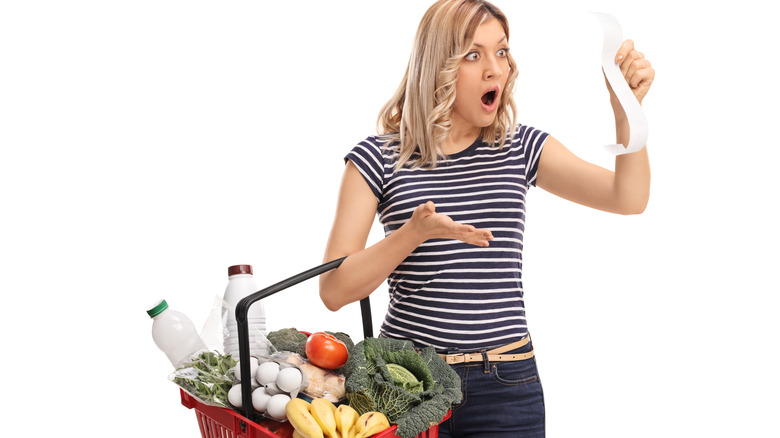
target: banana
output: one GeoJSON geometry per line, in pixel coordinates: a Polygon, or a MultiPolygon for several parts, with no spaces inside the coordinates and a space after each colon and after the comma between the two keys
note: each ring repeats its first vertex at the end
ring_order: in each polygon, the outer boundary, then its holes
{"type": "Polygon", "coordinates": [[[356,423],[356,434],[355,438],[367,438],[391,426],[385,415],[380,412],[372,411],[373,412],[368,412],[359,417],[356,423]]]}
{"type": "Polygon", "coordinates": [[[348,434],[351,427],[352,429],[359,417],[359,415],[355,409],[343,403],[336,408],[335,419],[337,429],[340,433],[342,438],[348,438],[348,434]]]}
{"type": "Polygon", "coordinates": [[[322,431],[327,437],[334,438],[338,438],[336,430],[336,423],[334,413],[335,406],[329,400],[322,398],[314,398],[311,403],[310,408],[310,413],[319,425],[322,431]]]}
{"type": "Polygon", "coordinates": [[[348,431],[347,435],[346,435],[342,438],[355,438],[356,436],[356,428],[354,424],[348,431]]]}
{"type": "Polygon", "coordinates": [[[299,398],[292,398],[287,404],[285,410],[288,419],[298,433],[304,438],[325,438],[319,425],[310,412],[310,404],[304,400],[299,398]]]}
{"type": "Polygon", "coordinates": [[[300,434],[297,430],[294,429],[292,434],[292,438],[304,438],[304,436],[300,434]]]}

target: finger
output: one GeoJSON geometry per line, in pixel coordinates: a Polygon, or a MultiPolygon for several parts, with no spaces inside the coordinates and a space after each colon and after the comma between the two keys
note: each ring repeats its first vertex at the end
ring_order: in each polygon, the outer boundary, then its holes
{"type": "Polygon", "coordinates": [[[636,89],[641,85],[648,86],[651,84],[654,78],[654,71],[651,67],[638,70],[631,78],[629,85],[632,89],[636,89]]]}
{"type": "Polygon", "coordinates": [[[627,72],[626,77],[631,87],[635,87],[638,82],[634,77],[636,73],[640,71],[651,67],[650,62],[645,58],[641,58],[633,61],[629,67],[627,72]]]}
{"type": "Polygon", "coordinates": [[[471,235],[469,239],[464,241],[474,244],[481,243],[480,247],[481,246],[487,246],[490,241],[494,240],[492,233],[488,230],[475,230],[471,235]]]}
{"type": "Polygon", "coordinates": [[[623,61],[626,57],[634,48],[634,44],[632,40],[626,39],[622,44],[615,56],[615,62],[619,64],[623,61]]]}
{"type": "Polygon", "coordinates": [[[635,50],[631,50],[626,56],[623,60],[620,65],[621,72],[626,79],[628,79],[628,69],[630,68],[631,64],[640,59],[644,59],[644,55],[640,52],[635,50]]]}
{"type": "Polygon", "coordinates": [[[415,212],[423,217],[426,217],[434,213],[435,213],[435,206],[433,202],[431,201],[427,201],[429,202],[423,204],[419,204],[415,212]]]}

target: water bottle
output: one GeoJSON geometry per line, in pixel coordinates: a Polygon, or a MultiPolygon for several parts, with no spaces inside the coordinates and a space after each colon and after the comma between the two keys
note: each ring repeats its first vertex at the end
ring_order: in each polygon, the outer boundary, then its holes
{"type": "MultiPolygon", "coordinates": [[[[228,268],[228,283],[223,298],[225,309],[223,316],[227,336],[224,340],[224,354],[230,354],[235,360],[239,359],[238,328],[235,313],[236,306],[240,300],[258,291],[253,275],[252,265],[233,265],[228,268]]],[[[268,355],[267,343],[265,339],[266,327],[265,313],[262,301],[257,301],[249,307],[247,318],[249,329],[250,355],[268,355]]]]}
{"type": "Polygon", "coordinates": [[[169,308],[166,300],[161,300],[146,312],[153,319],[152,334],[155,344],[166,354],[175,369],[200,352],[208,350],[192,322],[185,314],[169,308]]]}

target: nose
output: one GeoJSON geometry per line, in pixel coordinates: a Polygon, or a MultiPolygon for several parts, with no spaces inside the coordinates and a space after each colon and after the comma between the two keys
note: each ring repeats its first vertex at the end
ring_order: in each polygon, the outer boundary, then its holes
{"type": "Polygon", "coordinates": [[[485,80],[494,79],[500,78],[503,74],[499,60],[496,56],[491,56],[487,58],[487,63],[484,71],[483,76],[485,80]]]}

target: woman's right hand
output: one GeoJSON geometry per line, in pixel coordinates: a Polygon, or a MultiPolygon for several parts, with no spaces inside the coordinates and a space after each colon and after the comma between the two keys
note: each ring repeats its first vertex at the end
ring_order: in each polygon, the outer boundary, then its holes
{"type": "Polygon", "coordinates": [[[426,203],[419,205],[415,210],[411,218],[407,224],[414,233],[418,236],[421,243],[427,240],[435,238],[452,239],[459,240],[469,244],[483,247],[487,247],[493,239],[492,233],[486,229],[478,229],[471,225],[462,224],[456,222],[448,216],[435,212],[435,205],[431,200],[426,203]]]}

